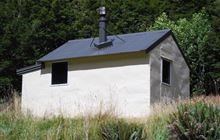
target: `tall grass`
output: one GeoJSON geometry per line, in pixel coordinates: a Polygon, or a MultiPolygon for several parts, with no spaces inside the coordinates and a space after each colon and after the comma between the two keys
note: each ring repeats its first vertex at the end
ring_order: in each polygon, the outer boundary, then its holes
{"type": "Polygon", "coordinates": [[[82,117],[80,118],[74,118],[70,119],[61,117],[46,119],[47,118],[41,119],[35,118],[31,116],[24,116],[20,114],[12,112],[0,112],[0,139],[22,139],[20,140],[31,139],[62,139],[85,140],[100,140],[98,139],[108,140],[121,139],[119,140],[134,139],[140,139],[145,138],[144,131],[144,125],[136,123],[129,122],[124,119],[120,119],[111,117],[110,116],[106,118],[102,117],[102,119],[96,117],[87,119],[82,117]]]}
{"type": "Polygon", "coordinates": [[[99,113],[95,115],[73,118],[65,118],[61,116],[52,118],[36,118],[30,115],[23,115],[20,111],[20,100],[19,96],[15,96],[10,102],[10,104],[4,105],[1,107],[0,118],[0,139],[23,140],[42,139],[49,140],[60,139],[83,140],[146,140],[144,139],[153,140],[163,140],[168,139],[169,135],[168,126],[169,126],[170,114],[177,112],[177,107],[181,104],[185,103],[194,104],[198,102],[210,103],[219,107],[220,103],[220,96],[211,96],[207,97],[205,96],[195,97],[190,100],[174,102],[169,104],[162,104],[162,103],[152,106],[152,111],[151,115],[146,117],[133,119],[123,118],[119,118],[110,112],[99,113]]]}

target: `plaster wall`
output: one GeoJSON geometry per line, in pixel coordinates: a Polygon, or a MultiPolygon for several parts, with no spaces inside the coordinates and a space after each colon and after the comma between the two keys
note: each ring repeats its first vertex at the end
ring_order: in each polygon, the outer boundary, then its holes
{"type": "Polygon", "coordinates": [[[170,36],[167,38],[156,47],[152,50],[150,52],[150,81],[151,91],[150,100],[151,104],[161,101],[162,102],[168,102],[173,100],[174,99],[180,99],[178,98],[184,99],[189,98],[190,94],[190,71],[179,49],[172,36],[170,36]],[[163,58],[170,60],[171,64],[170,71],[171,69],[170,75],[171,73],[170,85],[165,84],[161,82],[162,67],[161,63],[163,58]]]}
{"type": "Polygon", "coordinates": [[[44,69],[24,74],[23,76],[22,95],[22,110],[25,112],[29,112],[36,116],[46,116],[61,115],[69,117],[81,115],[85,115],[108,111],[112,112],[121,117],[140,117],[148,114],[150,110],[150,75],[149,56],[144,53],[146,52],[140,52],[138,53],[114,55],[75,59],[68,60],[68,83],[61,85],[51,85],[51,62],[47,62],[44,69]]]}

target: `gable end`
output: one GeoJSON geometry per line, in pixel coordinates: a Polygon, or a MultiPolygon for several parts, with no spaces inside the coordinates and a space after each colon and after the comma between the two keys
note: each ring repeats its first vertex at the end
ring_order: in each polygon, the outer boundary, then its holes
{"type": "Polygon", "coordinates": [[[162,42],[168,37],[171,36],[176,44],[176,45],[184,59],[184,60],[186,63],[190,71],[191,71],[191,68],[188,61],[181,48],[180,48],[176,38],[175,37],[172,31],[170,29],[166,34],[159,39],[148,48],[146,49],[146,53],[148,53],[162,42]]]}

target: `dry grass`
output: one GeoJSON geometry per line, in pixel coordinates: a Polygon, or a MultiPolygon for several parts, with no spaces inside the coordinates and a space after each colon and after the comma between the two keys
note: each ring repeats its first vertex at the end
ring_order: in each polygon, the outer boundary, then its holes
{"type": "Polygon", "coordinates": [[[0,104],[0,112],[10,111],[17,112],[17,113],[20,112],[21,108],[21,99],[18,93],[19,92],[14,91],[13,94],[12,98],[10,98],[10,100],[8,102],[0,104]]]}
{"type": "MultiPolygon", "coordinates": [[[[202,102],[210,104],[219,105],[220,105],[220,96],[194,96],[193,98],[185,100],[180,100],[167,103],[157,103],[151,106],[151,111],[150,115],[140,118],[128,118],[126,119],[132,122],[146,122],[147,119],[156,116],[165,116],[177,111],[177,106],[184,103],[189,103],[193,104],[198,102],[202,102]]],[[[9,102],[2,104],[0,104],[0,110],[1,112],[5,112],[12,111],[17,113],[21,113],[21,98],[16,91],[15,93],[14,91],[14,95],[9,102]]],[[[101,108],[97,114],[87,114],[87,116],[85,117],[92,119],[105,120],[113,118],[116,118],[117,116],[113,107],[110,108],[103,112],[101,108]]]]}
{"type": "Polygon", "coordinates": [[[200,101],[205,103],[217,105],[220,105],[220,96],[219,95],[217,96],[209,95],[211,96],[199,96],[193,97],[190,101],[190,103],[193,103],[200,102],[200,101]]]}
{"type": "Polygon", "coordinates": [[[215,96],[209,95],[211,96],[194,96],[193,98],[185,100],[180,100],[168,103],[169,104],[160,103],[154,104],[151,108],[152,111],[150,116],[149,117],[157,115],[155,116],[164,116],[168,115],[177,111],[177,106],[181,104],[187,103],[194,104],[198,102],[203,102],[209,104],[220,105],[220,96],[215,96]]]}

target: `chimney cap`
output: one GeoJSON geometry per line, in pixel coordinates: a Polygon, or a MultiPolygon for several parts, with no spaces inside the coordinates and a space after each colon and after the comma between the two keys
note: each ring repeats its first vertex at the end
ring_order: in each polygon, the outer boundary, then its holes
{"type": "Polygon", "coordinates": [[[99,7],[98,10],[99,14],[102,15],[106,15],[106,8],[104,7],[99,7]]]}

